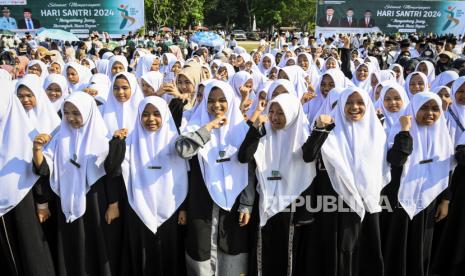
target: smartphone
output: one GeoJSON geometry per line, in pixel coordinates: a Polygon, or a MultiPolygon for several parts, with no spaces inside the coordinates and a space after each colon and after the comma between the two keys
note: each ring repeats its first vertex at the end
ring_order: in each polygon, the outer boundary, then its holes
{"type": "Polygon", "coordinates": [[[175,81],[175,77],[174,72],[168,72],[170,73],[166,73],[163,79],[163,83],[174,83],[175,81]]]}

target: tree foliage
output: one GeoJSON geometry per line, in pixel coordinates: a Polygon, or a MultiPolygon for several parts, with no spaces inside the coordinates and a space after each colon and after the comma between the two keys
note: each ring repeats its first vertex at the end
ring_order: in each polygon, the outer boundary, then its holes
{"type": "Polygon", "coordinates": [[[179,0],[175,1],[169,0],[145,0],[146,16],[148,24],[155,27],[168,26],[184,27],[196,25],[204,20],[206,26],[212,26],[221,25],[222,27],[229,28],[233,26],[246,29],[251,29],[254,15],[258,27],[263,30],[268,30],[272,27],[287,26],[295,26],[305,30],[314,26],[317,0],[207,0],[179,0]]]}

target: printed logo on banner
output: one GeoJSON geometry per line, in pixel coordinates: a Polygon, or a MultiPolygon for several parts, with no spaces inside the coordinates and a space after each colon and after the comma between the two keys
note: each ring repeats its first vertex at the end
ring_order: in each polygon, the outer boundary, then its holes
{"type": "MultiPolygon", "coordinates": [[[[127,27],[131,27],[136,21],[136,19],[130,15],[129,5],[127,5],[121,4],[117,10],[120,11],[120,14],[122,18],[122,21],[120,25],[119,29],[124,29],[127,27]],[[129,26],[128,23],[128,22],[130,22],[129,26]]],[[[131,15],[136,14],[134,13],[136,12],[131,10],[131,15]]]]}
{"type": "Polygon", "coordinates": [[[456,10],[457,7],[448,6],[447,10],[445,10],[445,12],[447,15],[447,20],[445,24],[443,26],[442,31],[446,31],[449,29],[451,29],[459,25],[460,24],[460,20],[455,17],[457,16],[461,16],[463,13],[464,12],[460,10],[456,10]],[[457,13],[461,13],[462,14],[457,14],[457,13]]]}

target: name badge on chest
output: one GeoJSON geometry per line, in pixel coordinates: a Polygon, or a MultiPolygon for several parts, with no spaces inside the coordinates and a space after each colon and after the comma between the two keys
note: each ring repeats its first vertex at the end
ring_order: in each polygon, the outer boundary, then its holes
{"type": "Polygon", "coordinates": [[[220,163],[230,161],[230,158],[225,158],[223,157],[227,154],[226,153],[225,151],[219,151],[219,156],[220,158],[215,161],[218,163],[220,163]]]}
{"type": "Polygon", "coordinates": [[[280,180],[283,178],[280,176],[280,172],[278,171],[273,170],[272,172],[272,176],[268,177],[267,176],[267,180],[280,180]]]}

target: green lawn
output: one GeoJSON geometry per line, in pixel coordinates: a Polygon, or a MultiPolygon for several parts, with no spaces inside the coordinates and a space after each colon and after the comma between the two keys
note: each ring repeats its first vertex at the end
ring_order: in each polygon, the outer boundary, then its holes
{"type": "Polygon", "coordinates": [[[249,54],[253,49],[257,49],[258,47],[258,41],[239,41],[238,44],[239,46],[244,47],[247,51],[249,54]]]}

